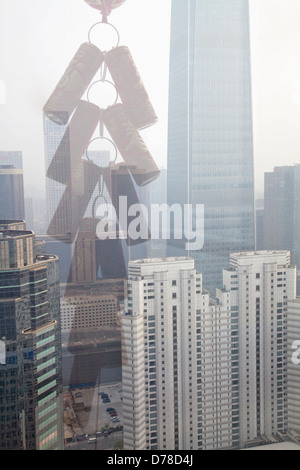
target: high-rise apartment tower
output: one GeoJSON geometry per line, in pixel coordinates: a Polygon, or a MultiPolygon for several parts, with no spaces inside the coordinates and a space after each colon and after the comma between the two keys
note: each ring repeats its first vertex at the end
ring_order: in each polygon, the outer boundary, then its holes
{"type": "Polygon", "coordinates": [[[237,447],[239,443],[238,412],[238,369],[235,357],[238,353],[235,346],[236,338],[232,336],[232,331],[235,327],[232,323],[229,292],[217,291],[217,301],[210,300],[209,294],[202,289],[202,276],[195,271],[193,258],[158,258],[129,262],[128,293],[126,312],[122,317],[123,337],[122,372],[123,378],[123,402],[124,448],[128,450],[187,450],[227,448],[237,447]]]}
{"type": "Polygon", "coordinates": [[[287,310],[288,300],[294,299],[296,294],[296,267],[290,264],[290,253],[286,251],[263,251],[233,254],[230,258],[230,267],[224,270],[224,285],[231,294],[231,302],[232,314],[235,319],[237,329],[235,333],[239,350],[237,359],[239,366],[239,412],[240,444],[242,448],[245,443],[263,435],[270,436],[286,431],[288,426],[287,391],[287,310]]]}

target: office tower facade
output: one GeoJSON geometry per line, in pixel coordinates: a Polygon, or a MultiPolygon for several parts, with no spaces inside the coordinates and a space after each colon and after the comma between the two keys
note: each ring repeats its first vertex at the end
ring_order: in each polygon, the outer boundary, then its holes
{"type": "Polygon", "coordinates": [[[23,176],[22,152],[8,151],[0,151],[0,219],[24,219],[25,217],[24,195],[23,176]]]}
{"type": "MultiPolygon", "coordinates": [[[[80,169],[78,164],[77,168],[72,168],[70,142],[69,138],[63,139],[68,126],[58,124],[43,116],[44,132],[45,165],[47,178],[46,179],[46,199],[48,228],[55,217],[55,223],[48,235],[63,235],[72,231],[73,225],[74,212],[76,212],[76,205],[78,193],[87,194],[86,203],[86,215],[91,217],[92,213],[93,200],[98,194],[92,195],[88,180],[91,176],[87,166],[80,169]],[[47,173],[59,147],[62,157],[61,157],[51,174],[47,173]],[[70,177],[71,167],[75,173],[72,177],[76,186],[76,178],[78,179],[76,172],[81,171],[79,178],[81,178],[78,188],[73,187],[71,183],[70,177]],[[71,193],[68,193],[70,186],[72,186],[71,193]],[[59,207],[60,213],[56,213],[59,207]],[[69,186],[67,184],[69,177],[69,186]]],[[[90,150],[84,154],[84,161],[88,159],[100,167],[108,168],[111,154],[107,151],[100,151],[90,150]]],[[[77,204],[77,212],[80,207],[77,204]]]]}
{"type": "Polygon", "coordinates": [[[81,233],[79,232],[76,240],[74,243],[74,248],[71,269],[69,281],[70,279],[74,284],[95,283],[97,279],[96,247],[96,237],[95,233],[89,231],[81,233]]]}
{"type": "Polygon", "coordinates": [[[265,246],[264,241],[264,209],[262,208],[256,208],[256,251],[260,251],[264,250],[265,246]]]}
{"type": "MultiPolygon", "coordinates": [[[[253,250],[255,246],[253,152],[251,86],[249,17],[248,0],[189,0],[173,0],[172,8],[169,102],[168,171],[168,204],[199,204],[204,204],[204,245],[201,251],[190,251],[189,255],[195,259],[197,269],[202,272],[204,287],[214,294],[215,287],[222,287],[222,269],[227,266],[230,252],[253,250]]],[[[169,254],[182,252],[184,245],[170,243],[169,254]]]]}
{"type": "Polygon", "coordinates": [[[229,292],[218,292],[218,302],[211,302],[208,293],[202,290],[202,276],[195,271],[193,258],[159,258],[129,262],[128,293],[126,312],[122,317],[123,345],[122,357],[124,448],[128,450],[165,449],[172,450],[230,448],[238,445],[238,406],[235,402],[234,392],[236,369],[235,371],[231,326],[232,325],[229,292]],[[236,423],[235,432],[232,423],[236,423]]]}
{"type": "Polygon", "coordinates": [[[0,450],[63,450],[63,428],[61,341],[58,260],[55,256],[37,255],[34,232],[23,230],[0,230],[0,336],[5,357],[0,366],[0,405],[1,409],[0,432],[0,450]]]}
{"type": "Polygon", "coordinates": [[[239,406],[240,444],[243,448],[246,442],[262,435],[271,436],[287,429],[287,300],[295,298],[296,280],[296,268],[290,264],[290,253],[286,251],[237,253],[230,256],[230,267],[224,270],[224,287],[231,292],[232,313],[236,319],[238,327],[236,334],[239,351],[238,357],[239,369],[239,406]]]}
{"type": "Polygon", "coordinates": [[[118,302],[116,296],[94,295],[85,296],[83,295],[76,295],[64,298],[61,302],[61,316],[62,332],[67,332],[82,329],[95,329],[101,327],[112,326],[116,326],[118,321],[118,302]]]}
{"type": "MultiPolygon", "coordinates": [[[[162,207],[162,205],[167,204],[167,170],[163,168],[160,171],[160,176],[154,181],[153,181],[148,185],[140,189],[141,194],[139,198],[141,203],[145,204],[148,210],[148,214],[151,214],[151,209],[154,205],[162,207]]],[[[150,238],[147,242],[147,257],[154,258],[167,257],[167,240],[165,240],[160,237],[159,239],[154,239],[150,238]]],[[[151,222],[151,230],[155,229],[159,230],[159,228],[154,227],[152,219],[151,222]]]]}
{"type": "Polygon", "coordinates": [[[7,230],[14,231],[21,230],[26,231],[26,224],[25,220],[0,220],[0,230],[7,230]]]}
{"type": "Polygon", "coordinates": [[[275,167],[273,172],[265,173],[265,183],[264,224],[264,241],[265,249],[272,250],[289,250],[291,253],[291,262],[297,266],[300,266],[300,224],[298,215],[300,210],[300,165],[293,166],[275,167]]]}
{"type": "Polygon", "coordinates": [[[24,201],[25,205],[25,213],[26,225],[27,229],[32,230],[34,230],[34,217],[33,202],[33,198],[31,197],[25,197],[24,201]]]}
{"type": "MultiPolygon", "coordinates": [[[[62,139],[66,129],[66,126],[61,126],[53,122],[45,117],[43,117],[44,137],[45,166],[46,173],[49,167],[61,140],[62,139]]],[[[49,178],[46,178],[46,196],[47,218],[47,226],[49,226],[53,218],[64,192],[65,186],[58,181],[55,181],[49,178]]],[[[61,233],[63,233],[63,226],[61,233]]]]}
{"type": "Polygon", "coordinates": [[[77,155],[79,151],[76,136],[68,131],[65,126],[59,125],[44,116],[44,139],[45,153],[48,226],[47,233],[58,244],[52,243],[56,253],[63,251],[69,255],[71,250],[65,244],[74,245],[74,256],[67,260],[61,267],[62,277],[66,279],[66,264],[70,272],[67,275],[68,282],[77,283],[92,283],[101,278],[124,278],[127,274],[126,266],[123,256],[123,252],[120,240],[99,240],[96,233],[96,228],[99,221],[97,210],[100,205],[105,209],[113,202],[117,210],[119,191],[131,200],[134,190],[132,179],[124,164],[110,165],[110,151],[104,150],[95,150],[97,143],[91,143],[91,148],[81,154],[79,159],[73,161],[73,151],[77,155]]]}
{"type": "Polygon", "coordinates": [[[288,356],[287,385],[288,411],[288,428],[293,431],[300,432],[300,298],[298,297],[288,301],[287,328],[287,352],[288,356]]]}

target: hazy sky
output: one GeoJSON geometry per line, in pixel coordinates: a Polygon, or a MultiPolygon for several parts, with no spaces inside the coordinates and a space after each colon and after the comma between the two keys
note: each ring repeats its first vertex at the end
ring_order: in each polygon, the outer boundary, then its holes
{"type": "MultiPolygon", "coordinates": [[[[86,4],[84,0],[0,0],[0,150],[22,150],[24,159],[24,173],[26,196],[45,188],[45,173],[42,116],[42,109],[73,56],[81,44],[87,41],[88,33],[91,26],[101,20],[100,14],[86,4]],[[4,84],[7,91],[4,97],[4,84]]],[[[271,171],[275,165],[300,163],[300,0],[250,0],[253,86],[253,108],[256,187],[258,196],[262,192],[264,171],[271,171]]],[[[122,6],[112,12],[109,20],[119,31],[122,45],[127,45],[130,49],[159,119],[156,125],[141,133],[153,156],[160,166],[167,166],[167,130],[170,0],[127,0],[122,6]]]]}

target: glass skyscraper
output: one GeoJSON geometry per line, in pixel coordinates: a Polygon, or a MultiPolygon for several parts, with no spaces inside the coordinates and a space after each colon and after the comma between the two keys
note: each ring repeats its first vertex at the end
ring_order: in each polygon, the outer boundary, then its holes
{"type": "Polygon", "coordinates": [[[23,178],[23,169],[22,152],[18,151],[0,151],[0,219],[25,219],[24,189],[23,178]]]}
{"type": "Polygon", "coordinates": [[[41,254],[43,250],[40,243],[36,240],[33,232],[24,230],[24,221],[4,222],[0,220],[0,425],[0,450],[63,450],[63,405],[60,310],[60,296],[58,258],[54,256],[41,254]]]}
{"type": "MultiPolygon", "coordinates": [[[[202,273],[204,287],[214,295],[216,287],[222,287],[222,269],[229,264],[229,253],[253,250],[255,245],[253,147],[250,51],[249,10],[248,0],[173,0],[172,7],[170,68],[168,162],[168,206],[175,204],[204,204],[204,245],[202,250],[189,252],[195,260],[197,270],[202,273]]],[[[169,255],[184,255],[185,246],[169,241],[169,255]]]]}
{"type": "Polygon", "coordinates": [[[296,265],[299,272],[300,267],[300,227],[298,215],[300,211],[300,165],[275,167],[273,172],[269,172],[265,173],[264,199],[264,248],[270,250],[287,250],[291,252],[291,260],[292,264],[296,265]]]}

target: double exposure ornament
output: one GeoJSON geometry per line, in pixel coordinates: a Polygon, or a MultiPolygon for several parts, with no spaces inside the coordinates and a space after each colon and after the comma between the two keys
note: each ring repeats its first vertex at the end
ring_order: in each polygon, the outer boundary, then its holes
{"type": "Polygon", "coordinates": [[[89,43],[83,43],[80,47],[70,63],[49,99],[43,109],[44,114],[51,120],[56,123],[62,125],[67,123],[74,110],[79,103],[82,96],[101,65],[104,57],[102,52],[94,45],[89,43]]]}
{"type": "Polygon", "coordinates": [[[157,123],[157,117],[150,101],[148,95],[138,71],[128,47],[124,46],[118,46],[105,54],[105,62],[107,65],[117,90],[124,105],[129,118],[134,126],[138,129],[143,129],[157,123]]]}
{"type": "Polygon", "coordinates": [[[122,5],[126,0],[85,0],[90,6],[100,11],[104,15],[109,15],[113,9],[114,9],[122,5]]]}
{"type": "Polygon", "coordinates": [[[141,187],[149,184],[160,176],[160,172],[139,131],[157,123],[157,117],[128,47],[119,45],[119,33],[117,45],[105,52],[91,42],[91,30],[97,25],[108,24],[107,17],[114,9],[122,5],[126,0],[83,0],[92,7],[100,11],[103,17],[101,23],[96,23],[89,31],[89,42],[82,44],[73,58],[43,109],[44,115],[59,126],[68,124],[47,171],[47,177],[67,186],[48,229],[48,235],[59,237],[64,233],[71,233],[71,243],[75,239],[76,235],[91,199],[94,197],[93,208],[93,218],[98,200],[103,199],[104,189],[108,191],[110,198],[116,202],[116,195],[127,195],[133,193],[134,183],[141,187]],[[115,160],[111,161],[108,168],[101,167],[90,161],[88,149],[93,142],[102,139],[109,141],[116,150],[115,160]],[[97,92],[92,93],[96,103],[90,102],[92,86],[107,83],[112,84],[117,92],[115,102],[105,109],[101,108],[99,101],[103,95],[97,92]],[[120,167],[117,162],[118,152],[124,162],[120,167]],[[108,72],[111,77],[111,81],[105,77],[108,72]],[[94,136],[99,127],[99,137],[94,136]],[[105,137],[104,130],[108,132],[109,138],[105,137]],[[100,194],[95,197],[96,189],[100,194]],[[100,71],[100,76],[96,76],[100,71]]]}

